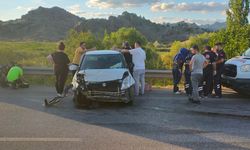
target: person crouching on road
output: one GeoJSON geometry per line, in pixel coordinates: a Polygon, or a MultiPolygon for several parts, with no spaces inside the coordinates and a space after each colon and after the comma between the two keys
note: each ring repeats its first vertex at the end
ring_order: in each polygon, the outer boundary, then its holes
{"type": "Polygon", "coordinates": [[[207,64],[205,57],[199,52],[199,47],[196,45],[192,47],[192,53],[196,54],[192,57],[192,58],[190,62],[191,78],[193,89],[192,97],[189,98],[190,101],[194,103],[200,103],[199,90],[199,85],[201,84],[203,77],[203,68],[205,68],[207,64]]]}
{"type": "Polygon", "coordinates": [[[22,88],[26,88],[27,87],[28,89],[28,84],[26,83],[24,83],[23,74],[23,69],[19,66],[15,64],[13,64],[13,65],[9,70],[7,74],[7,80],[9,84],[10,82],[10,86],[14,89],[22,88]]]}
{"type": "Polygon", "coordinates": [[[69,58],[68,58],[67,54],[64,53],[65,46],[63,42],[61,42],[58,47],[58,50],[47,57],[49,61],[50,60],[53,63],[54,67],[54,72],[56,77],[56,81],[55,85],[58,97],[63,97],[63,93],[65,84],[67,79],[68,73],[69,72],[68,65],[70,62],[69,58]]]}
{"type": "Polygon", "coordinates": [[[189,98],[192,94],[192,90],[191,75],[190,66],[190,62],[194,54],[190,51],[189,52],[189,53],[186,58],[184,63],[185,65],[184,75],[185,77],[185,84],[184,82],[185,91],[188,97],[189,95],[189,98]]]}
{"type": "Polygon", "coordinates": [[[185,59],[189,53],[189,50],[185,48],[182,48],[176,56],[174,57],[173,62],[173,67],[172,71],[173,77],[173,85],[174,83],[173,91],[175,94],[179,94],[181,93],[179,89],[178,84],[180,83],[182,76],[182,70],[184,63],[185,59]]]}
{"type": "Polygon", "coordinates": [[[136,42],[135,45],[135,49],[127,50],[123,50],[120,52],[126,53],[130,53],[132,56],[132,60],[134,65],[133,76],[135,80],[135,96],[139,96],[139,94],[144,95],[145,85],[145,65],[146,55],[145,51],[141,48],[141,44],[140,42],[136,42]],[[141,86],[141,94],[140,91],[140,84],[141,86]]]}

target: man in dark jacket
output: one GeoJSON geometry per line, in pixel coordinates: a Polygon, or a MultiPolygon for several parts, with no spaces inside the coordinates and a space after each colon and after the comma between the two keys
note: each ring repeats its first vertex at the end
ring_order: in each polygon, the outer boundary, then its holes
{"type": "Polygon", "coordinates": [[[213,52],[212,51],[210,46],[206,46],[205,48],[205,52],[203,54],[206,59],[208,63],[208,64],[205,69],[204,67],[203,76],[204,81],[203,84],[203,93],[205,97],[210,96],[208,95],[212,95],[213,87],[213,81],[216,67],[215,60],[216,62],[216,57],[217,57],[215,53],[213,52]]]}
{"type": "Polygon", "coordinates": [[[173,62],[172,75],[173,73],[173,85],[174,83],[173,92],[176,94],[180,94],[180,91],[178,85],[180,83],[182,76],[182,70],[185,60],[185,59],[189,53],[189,50],[185,48],[181,48],[183,49],[180,49],[179,53],[174,57],[173,62]]]}
{"type": "Polygon", "coordinates": [[[214,83],[215,97],[217,98],[221,98],[222,96],[222,83],[221,85],[222,79],[222,75],[224,70],[224,66],[226,59],[226,54],[223,49],[222,46],[224,45],[221,43],[216,43],[215,51],[217,55],[216,64],[216,74],[214,78],[214,83]]]}
{"type": "MultiPolygon", "coordinates": [[[[133,61],[133,58],[131,54],[129,53],[123,53],[125,60],[128,66],[129,72],[130,70],[131,75],[133,75],[133,71],[134,65],[132,59],[133,61]]],[[[127,41],[123,43],[122,48],[122,49],[127,50],[131,50],[132,49],[128,42],[127,41]]]]}

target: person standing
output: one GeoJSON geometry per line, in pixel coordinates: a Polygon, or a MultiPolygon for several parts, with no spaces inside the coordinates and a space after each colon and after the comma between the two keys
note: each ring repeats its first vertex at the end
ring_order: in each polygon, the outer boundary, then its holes
{"type": "Polygon", "coordinates": [[[80,42],[80,45],[79,46],[75,51],[74,57],[72,63],[70,67],[73,75],[74,76],[76,72],[78,67],[79,67],[82,55],[84,55],[87,51],[86,47],[86,43],[84,42],[80,42]]]}
{"type": "Polygon", "coordinates": [[[192,94],[192,89],[191,78],[190,63],[191,60],[194,54],[190,51],[189,52],[189,53],[186,58],[184,63],[185,65],[184,75],[185,77],[185,83],[184,85],[186,94],[188,95],[186,96],[191,96],[192,94]]]}
{"type": "Polygon", "coordinates": [[[209,96],[210,95],[212,95],[213,87],[213,76],[215,75],[216,71],[216,63],[215,65],[216,57],[217,57],[215,53],[213,51],[212,53],[212,48],[210,46],[206,46],[205,48],[205,52],[203,54],[206,59],[208,63],[208,65],[204,68],[203,73],[204,71],[203,76],[204,81],[203,84],[203,90],[205,98],[209,96]]]}
{"type": "Polygon", "coordinates": [[[192,97],[189,98],[190,101],[194,103],[200,103],[199,90],[199,86],[202,81],[203,75],[203,68],[205,68],[207,64],[205,57],[200,53],[199,48],[197,45],[194,45],[191,50],[193,51],[191,52],[195,54],[192,58],[190,62],[191,78],[192,85],[193,89],[192,97]]]}
{"type": "Polygon", "coordinates": [[[61,41],[58,47],[58,50],[47,57],[49,61],[50,60],[53,63],[54,67],[54,72],[56,77],[56,81],[55,85],[58,97],[63,97],[63,93],[65,84],[67,79],[68,73],[69,71],[68,66],[70,62],[69,58],[68,58],[67,54],[64,53],[65,47],[64,43],[62,42],[61,41]]]}
{"type": "Polygon", "coordinates": [[[217,55],[216,66],[216,74],[214,78],[214,83],[215,97],[218,98],[222,98],[222,75],[224,70],[224,66],[226,59],[226,54],[223,49],[222,46],[224,45],[221,43],[216,43],[215,46],[215,51],[217,55]]]}
{"type": "Polygon", "coordinates": [[[173,67],[172,71],[173,77],[173,85],[174,83],[173,91],[175,94],[179,94],[181,93],[179,89],[178,84],[180,83],[182,76],[182,70],[184,63],[185,59],[189,53],[189,50],[185,48],[181,48],[183,49],[180,49],[179,53],[174,57],[173,62],[173,67]]]}
{"type": "MultiPolygon", "coordinates": [[[[131,74],[133,75],[133,69],[134,67],[132,55],[129,53],[123,53],[125,60],[128,66],[128,68],[131,74]]],[[[126,50],[131,50],[131,47],[127,41],[123,43],[122,48],[126,50]]]]}
{"type": "Polygon", "coordinates": [[[134,66],[133,72],[133,76],[135,80],[135,96],[139,96],[139,94],[144,95],[145,85],[145,65],[146,55],[145,51],[141,48],[141,43],[139,42],[135,42],[135,49],[127,50],[122,50],[123,53],[130,53],[132,55],[132,59],[134,66]],[[141,86],[141,92],[140,89],[140,84],[141,86]]]}

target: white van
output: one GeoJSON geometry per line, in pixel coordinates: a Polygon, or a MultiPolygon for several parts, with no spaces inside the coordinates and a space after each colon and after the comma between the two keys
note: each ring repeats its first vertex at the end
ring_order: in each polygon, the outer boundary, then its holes
{"type": "Polygon", "coordinates": [[[250,94],[250,49],[249,49],[245,51],[242,56],[240,56],[233,58],[229,60],[225,63],[225,67],[223,77],[223,82],[224,86],[231,88],[240,93],[245,94],[250,94]]]}

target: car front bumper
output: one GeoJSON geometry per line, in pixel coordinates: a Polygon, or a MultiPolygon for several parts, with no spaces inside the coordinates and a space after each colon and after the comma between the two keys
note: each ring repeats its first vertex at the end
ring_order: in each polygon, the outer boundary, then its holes
{"type": "Polygon", "coordinates": [[[124,90],[122,91],[113,92],[99,91],[82,91],[81,93],[85,96],[86,96],[87,99],[95,101],[106,102],[129,102],[129,100],[126,95],[126,91],[124,90]]]}
{"type": "Polygon", "coordinates": [[[241,90],[245,92],[248,91],[246,92],[250,92],[250,79],[247,79],[233,78],[225,76],[223,76],[222,81],[224,86],[234,89],[238,91],[241,90]]]}

